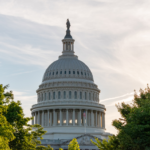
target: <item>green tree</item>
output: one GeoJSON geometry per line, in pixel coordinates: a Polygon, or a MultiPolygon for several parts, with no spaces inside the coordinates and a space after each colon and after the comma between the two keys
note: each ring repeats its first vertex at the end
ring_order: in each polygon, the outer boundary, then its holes
{"type": "Polygon", "coordinates": [[[97,138],[95,138],[96,142],[95,142],[91,140],[91,142],[101,150],[118,150],[119,148],[118,149],[119,142],[116,136],[114,134],[113,136],[109,136],[108,142],[106,139],[105,139],[101,141],[97,138]]]}
{"type": "MultiPolygon", "coordinates": [[[[107,147],[109,145],[116,146],[116,143],[118,143],[117,149],[124,150],[145,150],[150,149],[150,89],[148,85],[147,88],[144,90],[140,89],[140,94],[138,95],[135,91],[133,103],[129,105],[130,104],[125,104],[124,102],[120,104],[116,105],[118,110],[120,113],[122,117],[113,121],[112,125],[118,130],[118,133],[115,137],[114,135],[115,138],[105,143],[105,146],[106,148],[103,148],[103,150],[110,150],[107,147]]],[[[98,144],[98,142],[97,142],[93,144],[98,144]]]]}
{"type": "Polygon", "coordinates": [[[80,150],[79,145],[76,138],[75,138],[69,143],[68,148],[68,150],[80,150]]]}
{"type": "Polygon", "coordinates": [[[0,108],[0,149],[3,150],[10,150],[9,143],[11,141],[16,138],[15,137],[13,134],[13,127],[7,122],[6,117],[2,115],[2,108],[0,108]]]}
{"type": "MultiPolygon", "coordinates": [[[[5,92],[5,90],[9,87],[7,86],[0,85],[0,107],[2,110],[2,115],[4,115],[5,116],[8,123],[12,126],[13,130],[13,135],[15,138],[14,137],[12,141],[11,138],[9,142],[9,147],[13,150],[20,150],[18,149],[25,150],[34,150],[39,147],[36,145],[41,144],[41,143],[39,139],[42,139],[42,135],[46,133],[47,132],[42,130],[44,129],[39,125],[31,125],[27,123],[34,118],[30,117],[25,117],[23,113],[23,109],[22,109],[20,101],[15,102],[13,99],[13,95],[12,91],[8,92],[5,92]]],[[[2,137],[4,137],[3,135],[2,137]]]]}

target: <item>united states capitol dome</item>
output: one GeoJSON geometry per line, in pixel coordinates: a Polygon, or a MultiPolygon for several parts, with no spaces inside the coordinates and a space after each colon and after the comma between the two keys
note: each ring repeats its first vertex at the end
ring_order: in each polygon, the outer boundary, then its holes
{"type": "Polygon", "coordinates": [[[43,136],[42,145],[51,145],[56,150],[61,146],[64,150],[68,150],[68,142],[75,137],[80,145],[80,149],[87,150],[96,149],[92,143],[90,139],[96,137],[102,140],[104,139],[108,139],[109,133],[105,132],[105,113],[106,109],[104,105],[100,103],[100,90],[94,82],[92,73],[86,64],[79,60],[74,51],[74,40],[70,33],[70,23],[67,19],[67,29],[65,37],[62,41],[63,45],[63,49],[62,53],[56,61],[49,65],[44,74],[42,82],[39,86],[37,90],[37,103],[32,106],[31,110],[33,119],[31,124],[38,124],[42,125],[47,133],[43,136]]]}
{"type": "Polygon", "coordinates": [[[93,81],[93,77],[91,72],[87,65],[82,62],[83,61],[78,60],[77,56],[71,55],[73,56],[68,57],[64,57],[60,56],[58,60],[52,63],[46,70],[44,74],[43,81],[52,80],[50,79],[67,78],[73,78],[84,79],[93,81]]]}
{"type": "Polygon", "coordinates": [[[50,65],[46,70],[43,77],[43,82],[52,81],[55,79],[63,79],[65,78],[69,80],[74,78],[75,79],[82,79],[89,81],[93,81],[93,77],[92,73],[87,65],[82,62],[83,61],[78,60],[78,56],[74,55],[74,41],[75,41],[70,34],[70,30],[68,31],[67,29],[65,38],[62,40],[63,44],[63,49],[62,54],[57,61],[55,61],[51,64],[50,65]]]}

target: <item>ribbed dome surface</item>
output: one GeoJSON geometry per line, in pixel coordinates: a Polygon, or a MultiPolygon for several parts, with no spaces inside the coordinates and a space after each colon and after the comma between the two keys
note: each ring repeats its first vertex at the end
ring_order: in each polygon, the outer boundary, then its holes
{"type": "Polygon", "coordinates": [[[63,58],[65,59],[60,59],[52,63],[47,69],[44,75],[43,80],[43,81],[56,78],[66,78],[64,77],[71,78],[82,78],[90,80],[93,80],[93,77],[91,72],[87,65],[86,65],[81,61],[76,58],[63,58]]]}

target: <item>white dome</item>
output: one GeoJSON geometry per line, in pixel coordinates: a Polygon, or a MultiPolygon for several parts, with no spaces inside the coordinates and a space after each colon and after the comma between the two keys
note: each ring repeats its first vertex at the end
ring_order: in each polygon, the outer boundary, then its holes
{"type": "Polygon", "coordinates": [[[70,57],[60,58],[56,61],[51,64],[46,70],[43,77],[43,81],[54,79],[63,78],[73,78],[84,79],[93,81],[93,77],[91,72],[87,65],[85,64],[76,57],[72,57],[72,56],[70,57]]]}

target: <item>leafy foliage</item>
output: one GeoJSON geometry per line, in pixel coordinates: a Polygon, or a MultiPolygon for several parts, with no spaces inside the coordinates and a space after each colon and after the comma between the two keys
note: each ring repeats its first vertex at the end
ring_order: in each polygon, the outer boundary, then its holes
{"type": "Polygon", "coordinates": [[[76,138],[75,138],[69,143],[68,148],[68,150],[80,150],[79,145],[76,138]]]}
{"type": "MultiPolygon", "coordinates": [[[[13,95],[12,91],[8,92],[5,92],[5,90],[9,87],[7,86],[0,85],[0,108],[1,112],[0,117],[0,131],[3,129],[3,132],[0,132],[0,138],[0,142],[5,142],[6,147],[10,147],[13,150],[20,150],[18,149],[25,150],[34,150],[38,148],[37,144],[41,144],[40,140],[38,139],[42,139],[42,135],[46,133],[46,131],[43,131],[43,127],[42,127],[39,125],[31,125],[27,123],[34,118],[30,117],[24,117],[23,111],[20,101],[15,102],[14,100],[13,102],[13,95]],[[6,145],[9,144],[9,146],[6,145]]],[[[50,147],[48,148],[51,150],[50,147]]]]}
{"type": "Polygon", "coordinates": [[[96,142],[93,142],[91,139],[91,142],[101,150],[118,150],[118,147],[119,143],[117,138],[115,137],[117,136],[112,135],[114,136],[109,136],[108,142],[105,138],[103,141],[101,141],[97,138],[95,138],[96,142]]]}
{"type": "Polygon", "coordinates": [[[116,136],[110,137],[110,138],[107,143],[104,139],[102,142],[97,140],[95,144],[94,142],[92,143],[98,146],[100,145],[100,148],[104,150],[109,150],[110,148],[110,144],[112,147],[116,147],[116,149],[121,150],[146,150],[150,149],[150,89],[148,85],[147,88],[144,90],[140,89],[140,94],[138,95],[135,91],[133,103],[129,105],[129,104],[122,103],[117,105],[116,106],[122,117],[113,121],[112,125],[118,130],[118,134],[116,136]]]}
{"type": "Polygon", "coordinates": [[[0,107],[0,149],[3,150],[7,150],[5,149],[9,150],[10,149],[9,146],[9,142],[15,139],[15,136],[13,134],[13,127],[7,122],[6,117],[2,115],[2,110],[0,107]]]}

